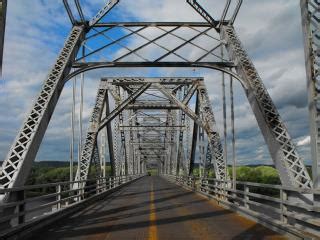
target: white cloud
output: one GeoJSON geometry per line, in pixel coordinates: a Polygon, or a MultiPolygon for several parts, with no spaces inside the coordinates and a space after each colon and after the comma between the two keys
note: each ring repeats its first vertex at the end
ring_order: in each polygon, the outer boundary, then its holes
{"type": "Polygon", "coordinates": [[[311,136],[307,136],[297,142],[297,146],[302,146],[309,145],[311,140],[310,137],[311,136]]]}

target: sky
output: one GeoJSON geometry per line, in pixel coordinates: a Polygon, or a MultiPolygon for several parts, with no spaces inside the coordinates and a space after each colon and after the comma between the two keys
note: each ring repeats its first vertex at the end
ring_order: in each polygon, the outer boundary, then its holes
{"type": "MultiPolygon", "coordinates": [[[[298,145],[298,151],[305,161],[310,165],[310,143],[308,123],[306,80],[299,0],[245,0],[235,23],[236,31],[259,73],[282,117],[294,142],[298,145]]],[[[61,0],[10,0],[8,4],[3,73],[0,84],[0,160],[5,159],[10,147],[34,101],[50,68],[53,64],[70,30],[71,26],[61,0]]],[[[86,74],[84,102],[84,123],[90,115],[100,76],[152,76],[156,74],[162,77],[167,76],[198,76],[204,77],[212,102],[220,133],[223,129],[222,119],[221,80],[217,72],[200,69],[168,69],[164,70],[144,69],[135,70],[131,69],[110,69],[86,74]]],[[[204,21],[184,0],[165,0],[161,1],[151,0],[121,0],[119,4],[111,11],[104,21],[204,21]]],[[[273,164],[265,145],[252,111],[240,84],[236,82],[235,87],[236,152],[238,164],[273,164]]],[[[68,161],[69,157],[70,127],[70,114],[72,99],[72,94],[71,82],[68,82],[63,91],[37,156],[37,161],[46,160],[68,161]]],[[[221,15],[222,0],[199,0],[206,10],[216,18],[221,15]]],[[[97,0],[82,0],[85,15],[89,17],[94,15],[103,5],[103,1],[97,0]]],[[[228,120],[228,161],[231,161],[230,124],[228,120]]],[[[230,117],[229,96],[227,88],[228,117],[230,117]]]]}

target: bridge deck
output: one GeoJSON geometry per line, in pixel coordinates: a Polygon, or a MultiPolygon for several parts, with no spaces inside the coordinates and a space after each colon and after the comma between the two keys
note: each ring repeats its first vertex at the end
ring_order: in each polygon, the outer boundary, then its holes
{"type": "Polygon", "coordinates": [[[159,239],[202,239],[200,240],[213,239],[285,239],[286,238],[254,222],[248,220],[230,211],[226,210],[203,198],[191,192],[185,190],[159,177],[144,177],[110,196],[78,213],[71,216],[35,234],[31,239],[44,239],[48,240],[53,239],[102,239],[106,240],[121,239],[150,239],[154,240],[159,239]]]}

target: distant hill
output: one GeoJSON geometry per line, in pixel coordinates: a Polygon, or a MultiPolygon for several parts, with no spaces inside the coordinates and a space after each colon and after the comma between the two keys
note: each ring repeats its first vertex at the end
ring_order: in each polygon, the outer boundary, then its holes
{"type": "MultiPolygon", "coordinates": [[[[65,161],[40,161],[38,162],[34,162],[33,166],[36,167],[58,167],[56,168],[61,167],[67,167],[69,166],[69,162],[65,161]]],[[[74,165],[77,165],[77,163],[74,163],[74,165]]]]}

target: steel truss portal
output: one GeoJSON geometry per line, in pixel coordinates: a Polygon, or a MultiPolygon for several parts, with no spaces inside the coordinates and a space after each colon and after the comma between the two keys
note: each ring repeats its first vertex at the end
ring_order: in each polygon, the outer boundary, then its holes
{"type": "MultiPolygon", "coordinates": [[[[156,164],[160,163],[160,168],[164,173],[166,168],[174,163],[177,174],[182,170],[185,174],[187,168],[190,164],[191,159],[186,159],[182,162],[182,156],[188,156],[185,147],[186,137],[183,133],[190,129],[183,127],[186,123],[186,118],[185,114],[195,122],[197,127],[203,128],[211,140],[209,145],[217,162],[215,165],[216,175],[220,179],[226,179],[226,163],[224,162],[219,134],[216,129],[213,113],[204,83],[202,78],[109,78],[102,79],[98,92],[96,104],[92,114],[86,140],[81,158],[80,178],[76,179],[86,180],[88,176],[88,170],[91,163],[96,142],[92,140],[97,138],[98,131],[101,130],[110,123],[113,119],[117,118],[120,125],[113,128],[113,134],[121,136],[120,141],[117,145],[121,145],[122,152],[114,148],[108,150],[116,153],[118,157],[110,160],[115,163],[111,166],[125,166],[124,174],[135,174],[142,160],[149,162],[153,159],[157,159],[156,164]],[[148,106],[148,102],[160,101],[164,104],[175,103],[179,109],[172,110],[161,107],[150,109],[148,107],[133,111],[130,107],[130,104],[141,103],[139,104],[148,106]],[[188,106],[195,94],[203,96],[199,102],[199,107],[205,114],[203,120],[188,106]],[[111,103],[111,99],[102,99],[112,95],[112,101],[116,103],[113,111],[107,115],[105,119],[101,119],[101,115],[104,102],[111,103]],[[173,144],[174,137],[179,131],[179,145],[173,144]],[[171,152],[177,153],[177,149],[172,150],[178,146],[179,150],[177,155],[171,152]],[[106,92],[110,92],[109,96],[106,92]],[[210,118],[209,122],[206,118],[210,118]],[[126,95],[126,98],[121,97],[126,95]]],[[[122,171],[113,170],[116,175],[121,174],[122,171]]],[[[119,140],[113,139],[113,144],[119,140]]],[[[110,110],[110,105],[106,107],[110,110]]],[[[168,170],[172,173],[172,168],[168,170]]]]}
{"type": "MultiPolygon", "coordinates": [[[[63,0],[73,28],[53,67],[44,83],[43,87],[31,111],[28,115],[3,164],[0,176],[0,187],[6,188],[24,185],[64,85],[70,79],[81,73],[101,68],[126,67],[130,68],[145,67],[178,67],[207,68],[223,72],[240,81],[247,95],[283,185],[291,187],[312,188],[312,182],[302,160],[299,156],[286,128],[253,64],[244,49],[232,25],[241,6],[241,0],[231,9],[228,0],[220,19],[211,17],[195,0],[186,1],[208,22],[121,22],[103,23],[103,16],[115,7],[119,1],[111,1],[91,19],[86,20],[82,11],[80,1],[75,0],[78,14],[73,13],[67,0],[63,0]],[[81,45],[83,51],[78,51],[81,45]],[[228,53],[223,56],[221,52],[228,53]],[[232,16],[228,20],[226,16],[232,16]]],[[[81,158],[81,168],[76,177],[83,179],[87,177],[91,159],[96,156],[95,151],[97,133],[102,129],[107,128],[108,145],[113,175],[126,174],[136,171],[145,171],[149,154],[143,151],[142,146],[156,146],[160,142],[167,146],[164,151],[152,150],[152,155],[158,154],[156,161],[161,167],[161,172],[172,173],[180,173],[180,167],[191,174],[196,154],[197,138],[201,129],[206,132],[210,144],[206,154],[204,150],[204,158],[209,161],[212,157],[217,178],[227,179],[225,161],[208,94],[202,80],[198,81],[196,85],[194,79],[153,79],[139,78],[127,79],[101,80],[107,83],[105,99],[96,106],[92,116],[81,158]],[[187,136],[188,122],[193,121],[192,139],[190,149],[181,148],[181,140],[187,136]],[[141,112],[157,111],[159,115],[153,117],[154,121],[141,116],[141,112]],[[155,90],[161,97],[157,96],[151,101],[141,99],[143,95],[151,96],[155,90]],[[102,104],[106,106],[106,118],[100,117],[102,104]],[[196,106],[193,111],[188,105],[192,95],[196,106]],[[149,131],[140,132],[139,127],[148,124],[149,131]],[[186,124],[186,129],[175,127],[186,124]],[[178,161],[177,154],[182,157],[178,161]],[[155,124],[160,129],[154,129],[155,124]],[[111,96],[114,100],[110,104],[111,96]],[[142,144],[140,149],[137,144],[142,144]],[[112,106],[116,107],[111,111],[112,106]]]]}

